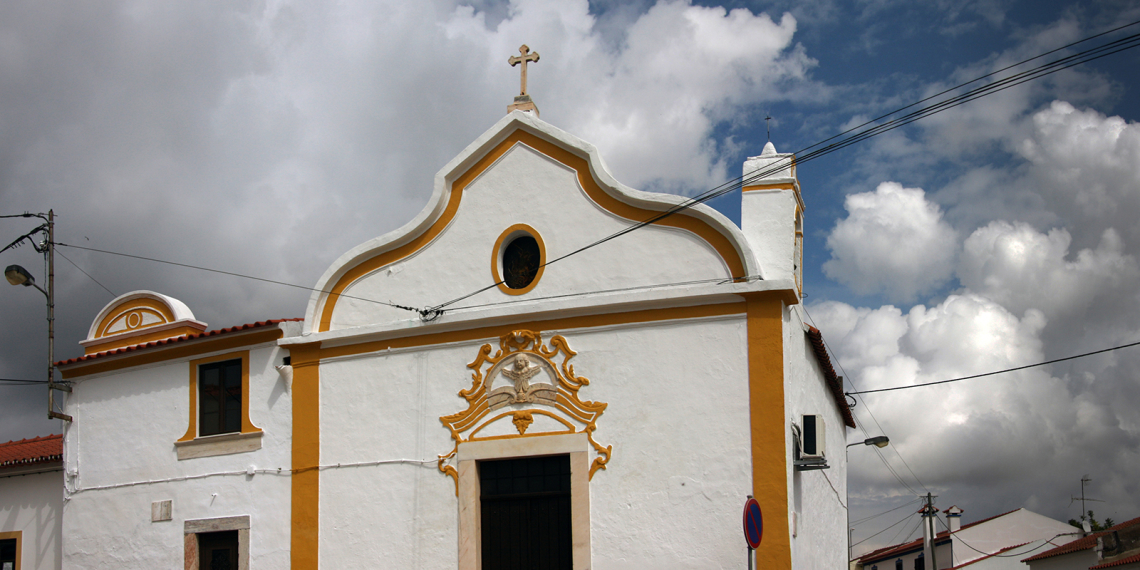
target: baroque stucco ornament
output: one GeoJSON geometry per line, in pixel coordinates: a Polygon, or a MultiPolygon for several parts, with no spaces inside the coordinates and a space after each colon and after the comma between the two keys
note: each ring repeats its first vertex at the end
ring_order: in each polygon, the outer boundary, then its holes
{"type": "Polygon", "coordinates": [[[585,433],[596,454],[589,472],[590,479],[598,469],[605,469],[612,453],[612,446],[601,446],[593,437],[598,419],[609,404],[582,400],[577,396],[580,389],[590,383],[588,379],[575,375],[570,359],[578,353],[570,349],[564,337],[557,335],[551,338],[549,346],[544,343],[539,332],[519,330],[500,337],[498,349],[492,357],[492,344],[482,345],[475,360],[466,366],[472,370],[473,385],[457,394],[468,402],[468,408],[462,412],[440,417],[441,422],[450,430],[455,446],[449,453],[439,456],[438,469],[454,479],[458,490],[458,471],[449,461],[457,455],[459,443],[484,439],[529,437],[552,434],[585,433]],[[500,420],[511,421],[518,434],[479,437],[479,431],[500,420]],[[535,421],[540,415],[555,420],[558,427],[545,429],[539,428],[535,421]],[[495,387],[498,378],[503,385],[495,387]],[[537,429],[527,434],[532,425],[537,429]]]}

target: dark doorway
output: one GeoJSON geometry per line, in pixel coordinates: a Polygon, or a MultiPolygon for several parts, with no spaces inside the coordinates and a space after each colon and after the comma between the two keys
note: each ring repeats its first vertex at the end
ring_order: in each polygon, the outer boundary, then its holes
{"type": "Polygon", "coordinates": [[[482,566],[484,570],[570,570],[573,564],[571,523],[570,462],[569,455],[553,456],[480,462],[482,566]]]}
{"type": "Polygon", "coordinates": [[[199,570],[238,570],[238,531],[228,531],[198,534],[199,552],[199,570]]]}

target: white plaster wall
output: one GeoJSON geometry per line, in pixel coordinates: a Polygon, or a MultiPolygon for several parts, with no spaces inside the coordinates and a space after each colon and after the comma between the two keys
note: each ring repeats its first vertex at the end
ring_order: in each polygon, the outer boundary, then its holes
{"type": "MultiPolygon", "coordinates": [[[[576,373],[592,380],[579,394],[582,399],[609,403],[594,437],[603,445],[614,445],[613,457],[606,470],[597,471],[590,485],[593,568],[708,568],[740,566],[745,554],[740,524],[741,507],[751,487],[746,330],[744,315],[730,317],[563,331],[542,331],[545,341],[560,333],[579,354],[572,359],[576,373]]],[[[431,459],[452,449],[452,441],[438,417],[466,409],[466,402],[455,393],[472,385],[467,367],[484,343],[497,347],[497,337],[479,341],[327,362],[321,364],[321,463],[330,464],[399,459],[431,459]]],[[[330,469],[321,472],[320,553],[322,568],[374,568],[378,559],[393,568],[455,568],[457,557],[458,506],[453,481],[431,465],[398,464],[330,469]]]]}
{"type": "Polygon", "coordinates": [[[61,470],[23,475],[9,476],[0,469],[0,533],[21,531],[21,569],[26,570],[47,570],[60,568],[61,509],[63,490],[63,474],[61,470]]]}
{"type": "Polygon", "coordinates": [[[747,238],[757,258],[764,279],[794,279],[795,220],[796,200],[793,190],[773,189],[769,190],[752,190],[742,193],[741,214],[741,230],[747,238]]]}
{"type": "MultiPolygon", "coordinates": [[[[786,446],[788,450],[789,508],[796,513],[796,536],[791,539],[793,568],[846,568],[846,468],[845,447],[847,430],[837,405],[827,386],[809,340],[804,330],[802,310],[798,305],[784,309],[785,384],[786,446]],[[792,464],[794,444],[791,426],[800,424],[803,414],[822,414],[825,419],[825,452],[830,469],[806,471],[796,471],[792,464]]],[[[789,514],[789,527],[793,523],[789,514]]]]}
{"type": "Polygon", "coordinates": [[[988,553],[995,552],[1003,548],[1040,539],[1054,539],[1054,544],[1061,545],[1073,540],[1079,536],[1073,533],[1078,530],[1066,523],[1023,509],[1013,512],[992,520],[963,529],[955,534],[955,541],[961,541],[973,547],[954,545],[954,563],[958,565],[984,556],[976,550],[988,553]]]}
{"type": "MultiPolygon", "coordinates": [[[[1046,544],[1045,540],[1037,540],[1023,546],[1003,552],[998,555],[970,562],[969,570],[1028,570],[1028,566],[1020,561],[1054,547],[1053,545],[1046,544]]],[[[1085,570],[1089,566],[1085,566],[1080,569],[1085,570]]],[[[955,547],[956,554],[959,547],[955,547]]]]}
{"type": "Polygon", "coordinates": [[[287,353],[273,344],[250,349],[249,417],[254,425],[264,430],[260,451],[178,461],[174,442],[185,434],[189,419],[189,358],[87,378],[77,384],[66,406],[76,420],[64,437],[68,469],[78,475],[68,479],[72,492],[63,509],[63,568],[182,568],[184,520],[250,515],[250,568],[284,568],[289,566],[290,476],[273,474],[209,476],[221,472],[289,468],[291,459],[291,401],[285,385],[274,368],[287,353]],[[151,523],[151,502],[172,500],[173,521],[151,523]],[[102,486],[154,482],[107,489],[102,486]],[[172,479],[203,475],[207,477],[180,481],[172,479]]]}
{"type": "MultiPolygon", "coordinates": [[[[431,245],[412,256],[357,281],[345,291],[345,295],[392,302],[413,307],[434,306],[496,283],[490,268],[496,240],[510,225],[527,223],[541,235],[549,261],[630,226],[630,221],[616,216],[596,205],[582,190],[574,171],[523,145],[516,145],[475,180],[464,192],[456,217],[431,245]]],[[[730,277],[727,267],[717,252],[703,240],[686,231],[655,225],[649,226],[546,267],[536,287],[525,295],[529,298],[730,277]]],[[[338,301],[332,324],[333,329],[398,321],[417,317],[413,313],[361,300],[343,298],[338,301]]],[[[451,308],[520,299],[493,288],[451,308]]]]}

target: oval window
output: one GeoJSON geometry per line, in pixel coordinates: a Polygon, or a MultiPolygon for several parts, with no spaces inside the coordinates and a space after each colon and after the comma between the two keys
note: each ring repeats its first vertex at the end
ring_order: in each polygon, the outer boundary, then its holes
{"type": "Polygon", "coordinates": [[[509,242],[503,252],[502,264],[504,285],[512,289],[524,289],[533,282],[541,265],[541,253],[538,241],[531,235],[522,235],[509,242]]]}
{"type": "Polygon", "coordinates": [[[543,239],[535,229],[525,224],[515,224],[504,231],[498,238],[492,251],[491,269],[494,280],[500,291],[510,295],[522,295],[532,290],[542,278],[546,253],[543,239]]]}

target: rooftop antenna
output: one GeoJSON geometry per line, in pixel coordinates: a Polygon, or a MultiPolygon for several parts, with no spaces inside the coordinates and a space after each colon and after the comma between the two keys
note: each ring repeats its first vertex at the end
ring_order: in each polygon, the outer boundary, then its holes
{"type": "MultiPolygon", "coordinates": [[[[1071,497],[1070,505],[1077,500],[1082,501],[1082,509],[1080,519],[1082,522],[1086,521],[1088,511],[1086,505],[1086,501],[1099,502],[1106,502],[1098,499],[1088,498],[1085,495],[1085,489],[1086,483],[1091,482],[1091,479],[1087,473],[1081,477],[1081,497],[1071,497]]],[[[1086,533],[1090,530],[1086,529],[1086,533]]]]}

